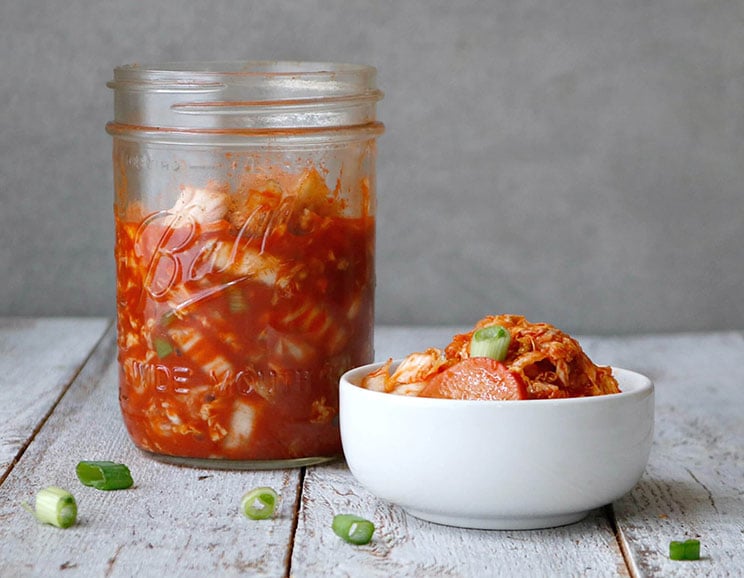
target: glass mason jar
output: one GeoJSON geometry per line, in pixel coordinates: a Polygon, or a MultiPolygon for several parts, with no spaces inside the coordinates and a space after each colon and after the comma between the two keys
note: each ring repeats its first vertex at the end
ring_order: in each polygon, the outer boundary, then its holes
{"type": "Polygon", "coordinates": [[[164,461],[206,467],[252,469],[309,465],[342,455],[338,422],[338,379],[346,369],[373,361],[375,197],[376,139],[384,129],[376,117],[376,104],[381,97],[373,67],[345,64],[289,62],[227,62],[121,66],[114,70],[115,119],[106,126],[113,139],[117,284],[117,314],[120,403],[124,421],[135,446],[164,461]]]}

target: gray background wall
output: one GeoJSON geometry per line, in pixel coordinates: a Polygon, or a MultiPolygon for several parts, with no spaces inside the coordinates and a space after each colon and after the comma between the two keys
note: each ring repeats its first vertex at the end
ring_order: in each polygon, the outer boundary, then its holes
{"type": "Polygon", "coordinates": [[[607,333],[744,328],[744,3],[740,0],[579,0],[495,2],[318,0],[301,2],[216,0],[192,4],[176,1],[0,0],[0,315],[112,315],[114,303],[110,141],[103,128],[112,115],[112,94],[105,86],[115,65],[132,62],[196,59],[275,59],[338,60],[375,64],[385,96],[379,112],[388,129],[379,146],[378,321],[384,323],[470,323],[488,312],[516,312],[578,332],[607,333]]]}

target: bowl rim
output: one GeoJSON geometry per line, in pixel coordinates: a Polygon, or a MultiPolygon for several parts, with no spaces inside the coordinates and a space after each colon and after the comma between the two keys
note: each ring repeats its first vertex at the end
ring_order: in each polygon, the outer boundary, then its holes
{"type": "MultiPolygon", "coordinates": [[[[473,406],[478,407],[550,407],[618,403],[638,397],[643,397],[654,393],[654,383],[649,377],[636,371],[610,365],[614,376],[618,381],[620,386],[630,387],[617,393],[606,394],[594,396],[548,399],[506,400],[472,400],[437,398],[433,398],[394,394],[366,389],[361,387],[358,383],[362,377],[384,365],[388,361],[382,361],[359,366],[351,369],[342,374],[339,381],[340,390],[349,390],[359,395],[370,396],[370,401],[376,398],[386,399],[391,403],[408,403],[421,406],[432,405],[455,404],[459,407],[473,406]]],[[[404,359],[394,359],[391,368],[395,368],[404,359]]]]}

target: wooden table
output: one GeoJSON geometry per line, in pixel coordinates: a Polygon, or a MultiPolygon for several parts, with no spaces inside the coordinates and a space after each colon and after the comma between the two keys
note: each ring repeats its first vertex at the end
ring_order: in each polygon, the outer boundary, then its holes
{"type": "MultiPolygon", "coordinates": [[[[744,334],[737,332],[579,339],[596,362],[629,368],[650,376],[657,385],[655,441],[647,471],[636,489],[613,505],[592,512],[583,522],[564,527],[535,531],[477,531],[433,525],[408,516],[401,509],[375,499],[356,483],[342,462],[303,469],[247,472],[202,470],[165,465],[143,455],[130,443],[118,413],[114,330],[109,319],[0,319],[0,576],[158,576],[511,576],[744,576],[744,334]],[[32,500],[37,489],[56,484],[74,492],[79,506],[78,524],[65,530],[38,523],[19,503],[32,500]],[[130,465],[136,485],[125,492],[100,492],[79,484],[74,469],[81,459],[112,459],[130,465]],[[237,508],[245,490],[261,485],[273,486],[282,496],[277,518],[257,522],[244,519],[237,508]],[[357,547],[342,542],[329,528],[333,514],[355,512],[373,520],[378,528],[370,545],[357,547]],[[668,560],[669,541],[700,538],[703,558],[695,563],[668,560]]],[[[378,327],[377,358],[397,357],[430,345],[445,345],[456,328],[378,327]]]]}

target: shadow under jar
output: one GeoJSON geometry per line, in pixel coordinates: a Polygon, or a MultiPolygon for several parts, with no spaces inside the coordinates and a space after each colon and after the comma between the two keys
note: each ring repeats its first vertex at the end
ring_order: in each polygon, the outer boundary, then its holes
{"type": "Polygon", "coordinates": [[[121,66],[114,70],[115,120],[106,126],[113,139],[117,285],[117,318],[120,402],[124,422],[135,445],[160,460],[202,467],[248,469],[302,466],[329,460],[341,454],[338,414],[338,382],[342,372],[373,360],[376,139],[384,129],[376,117],[376,104],[383,96],[376,86],[376,70],[368,66],[330,63],[278,62],[218,62],[121,66]]]}

